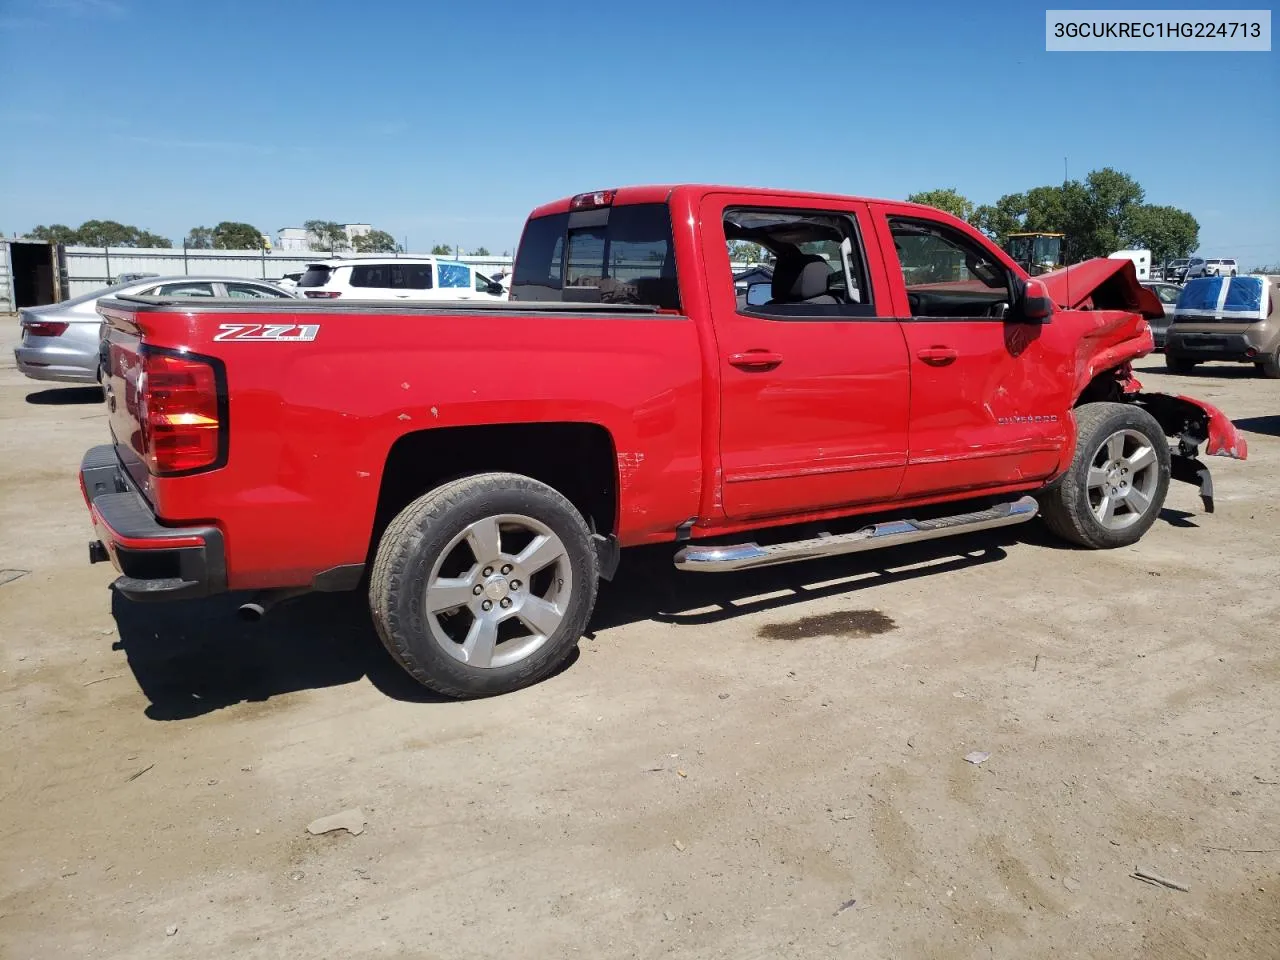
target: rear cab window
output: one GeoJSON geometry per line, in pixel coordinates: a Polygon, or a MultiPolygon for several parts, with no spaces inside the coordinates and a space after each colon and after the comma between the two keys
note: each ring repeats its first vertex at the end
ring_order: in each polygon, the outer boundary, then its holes
{"type": "Polygon", "coordinates": [[[669,208],[664,202],[604,206],[543,216],[528,221],[517,255],[511,290],[511,300],[577,302],[649,305],[663,309],[680,310],[680,304],[669,208]]]}

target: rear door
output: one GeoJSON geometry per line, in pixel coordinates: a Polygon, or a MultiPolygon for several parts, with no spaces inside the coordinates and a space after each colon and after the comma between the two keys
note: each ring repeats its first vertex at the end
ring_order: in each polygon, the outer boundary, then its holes
{"type": "Polygon", "coordinates": [[[906,467],[909,388],[906,349],[900,324],[894,319],[883,268],[877,257],[867,258],[863,238],[867,205],[852,201],[805,201],[723,193],[706,196],[701,209],[701,237],[715,331],[721,395],[722,510],[731,519],[764,518],[889,500],[896,495],[906,467]],[[751,256],[772,264],[770,283],[740,297],[735,285],[728,245],[736,257],[751,256]]]}
{"type": "Polygon", "coordinates": [[[876,233],[888,268],[893,303],[905,334],[911,369],[911,411],[909,460],[901,492],[903,498],[1021,484],[1030,485],[1053,474],[1068,438],[1069,379],[1058,367],[1058,358],[1041,347],[1043,328],[1039,323],[1006,322],[1005,315],[1014,298],[1015,273],[977,233],[922,213],[920,208],[877,203],[873,208],[876,233]]]}

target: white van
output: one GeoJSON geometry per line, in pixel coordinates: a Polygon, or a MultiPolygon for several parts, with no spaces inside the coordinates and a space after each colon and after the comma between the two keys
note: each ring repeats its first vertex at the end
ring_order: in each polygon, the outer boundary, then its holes
{"type": "Polygon", "coordinates": [[[1129,259],[1134,263],[1139,281],[1150,280],[1151,256],[1151,251],[1147,249],[1126,249],[1110,253],[1108,259],[1129,259]]]}
{"type": "Polygon", "coordinates": [[[401,258],[339,258],[311,263],[298,281],[298,293],[310,299],[405,300],[455,301],[460,300],[504,300],[507,296],[501,286],[462,262],[438,258],[401,258]]]}

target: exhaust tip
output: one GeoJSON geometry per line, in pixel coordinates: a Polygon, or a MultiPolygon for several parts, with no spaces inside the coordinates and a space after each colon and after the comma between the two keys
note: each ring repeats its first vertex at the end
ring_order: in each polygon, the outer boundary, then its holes
{"type": "Polygon", "coordinates": [[[263,605],[255,602],[242,604],[238,609],[238,615],[241,620],[247,622],[259,622],[264,616],[266,611],[263,605]]]}

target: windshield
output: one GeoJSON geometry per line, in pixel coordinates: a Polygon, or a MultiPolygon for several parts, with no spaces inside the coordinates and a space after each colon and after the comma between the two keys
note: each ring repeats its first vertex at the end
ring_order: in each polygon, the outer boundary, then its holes
{"type": "Polygon", "coordinates": [[[666,204],[635,204],[550,215],[528,221],[517,255],[511,291],[511,300],[644,304],[669,309],[680,309],[669,212],[666,204]]]}
{"type": "Polygon", "coordinates": [[[1033,249],[1034,262],[1038,264],[1055,265],[1059,263],[1062,241],[1062,237],[1036,237],[1033,249]]]}

